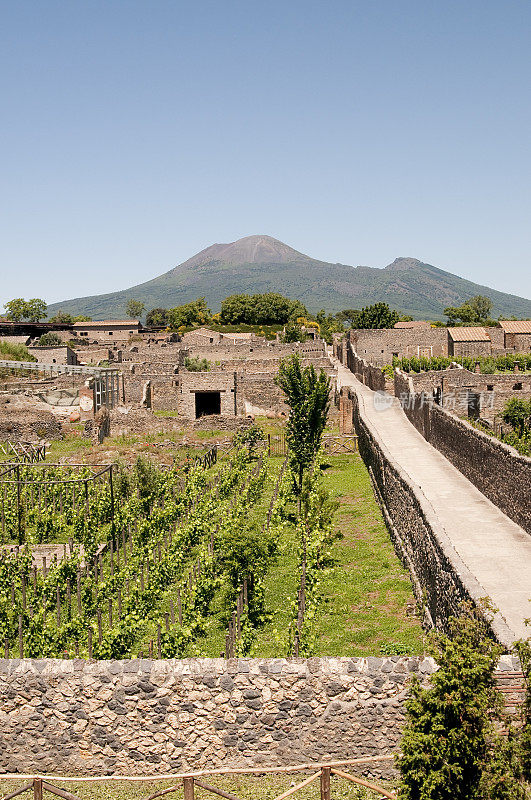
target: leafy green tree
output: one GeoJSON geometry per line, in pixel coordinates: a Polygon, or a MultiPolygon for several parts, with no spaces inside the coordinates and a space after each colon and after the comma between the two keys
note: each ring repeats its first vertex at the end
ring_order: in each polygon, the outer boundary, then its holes
{"type": "Polygon", "coordinates": [[[281,337],[282,342],[287,343],[299,342],[303,342],[307,339],[307,335],[303,331],[301,325],[295,322],[288,322],[286,325],[281,337]]]}
{"type": "Polygon", "coordinates": [[[128,300],[126,308],[128,317],[138,319],[140,319],[145,309],[145,305],[143,302],[133,299],[128,300]]]}
{"type": "Polygon", "coordinates": [[[168,309],[157,307],[152,309],[147,313],[146,318],[146,326],[151,327],[167,326],[169,324],[169,320],[168,309]]]}
{"type": "Polygon", "coordinates": [[[485,296],[477,295],[465,301],[461,306],[455,307],[450,306],[444,309],[444,313],[448,318],[448,325],[452,326],[458,321],[465,324],[469,323],[476,324],[485,324],[491,321],[489,318],[492,311],[493,304],[491,299],[485,296]]]}
{"type": "Polygon", "coordinates": [[[387,303],[380,302],[373,305],[362,308],[356,320],[356,327],[362,329],[376,329],[393,328],[395,324],[399,321],[399,315],[397,311],[391,309],[387,303]]]}
{"type": "Polygon", "coordinates": [[[7,318],[15,322],[18,322],[25,318],[27,305],[25,300],[22,298],[16,298],[5,303],[4,307],[7,313],[7,318]]]}
{"type": "Polygon", "coordinates": [[[351,328],[355,328],[359,327],[357,323],[358,318],[360,313],[360,309],[344,309],[336,314],[336,317],[340,322],[345,323],[351,328]]]}
{"type": "Polygon", "coordinates": [[[59,346],[63,344],[63,343],[60,337],[57,333],[53,331],[49,331],[41,336],[38,341],[38,346],[49,347],[59,346]]]}
{"type": "Polygon", "coordinates": [[[502,415],[503,421],[510,425],[519,436],[523,436],[531,427],[531,400],[513,398],[506,402],[502,415]]]}
{"type": "Polygon", "coordinates": [[[188,327],[196,325],[203,325],[209,322],[212,316],[210,309],[206,306],[205,297],[202,297],[196,300],[168,310],[168,319],[171,326],[176,329],[183,326],[188,327]]]}
{"type": "Polygon", "coordinates": [[[5,308],[7,312],[7,317],[11,320],[17,322],[25,320],[32,322],[36,322],[46,317],[47,305],[42,299],[34,298],[27,301],[22,298],[17,298],[5,303],[5,308]]]}
{"type": "Polygon", "coordinates": [[[43,300],[38,298],[34,298],[27,301],[26,306],[26,311],[25,315],[30,322],[37,322],[40,320],[45,318],[47,313],[47,303],[43,300]]]}
{"type": "Polygon", "coordinates": [[[338,320],[337,315],[327,314],[324,310],[320,310],[316,316],[316,321],[319,323],[320,335],[328,344],[332,344],[333,336],[334,333],[344,332],[344,325],[338,320]]]}
{"type": "Polygon", "coordinates": [[[500,739],[495,732],[493,721],[501,708],[501,698],[494,681],[494,670],[503,648],[490,638],[487,620],[469,605],[464,605],[464,614],[450,620],[450,635],[431,634],[428,650],[438,663],[438,670],[430,677],[429,686],[424,687],[416,680],[413,684],[406,705],[407,718],[397,763],[401,776],[399,796],[402,800],[474,800],[515,799],[521,797],[517,769],[511,769],[511,756],[507,748],[504,755],[500,739]],[[499,777],[500,767],[495,761],[503,758],[506,788],[501,792],[499,777]]]}
{"type": "Polygon", "coordinates": [[[228,297],[222,302],[221,311],[221,322],[231,324],[285,324],[294,318],[306,316],[308,312],[303,304],[298,301],[291,300],[277,293],[267,293],[250,295],[244,294],[235,294],[228,297]]]}
{"type": "Polygon", "coordinates": [[[322,368],[318,375],[312,363],[303,369],[299,355],[293,355],[281,361],[276,381],[283,392],[290,410],[286,428],[286,433],[289,449],[290,461],[295,479],[295,491],[299,496],[302,491],[304,472],[312,463],[319,448],[326,423],[330,404],[330,380],[322,368]]]}
{"type": "Polygon", "coordinates": [[[210,371],[211,367],[211,363],[205,358],[201,358],[197,357],[186,357],[184,361],[184,366],[188,371],[197,372],[210,371]]]}

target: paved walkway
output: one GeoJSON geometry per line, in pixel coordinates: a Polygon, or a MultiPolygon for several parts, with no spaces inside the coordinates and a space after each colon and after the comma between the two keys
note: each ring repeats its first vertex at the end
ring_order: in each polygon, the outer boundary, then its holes
{"type": "Polygon", "coordinates": [[[338,386],[351,386],[358,396],[361,415],[368,426],[377,430],[387,449],[394,459],[410,477],[412,483],[420,487],[459,556],[498,609],[516,638],[531,636],[531,629],[525,625],[524,618],[531,618],[531,536],[509,518],[490,501],[437,450],[430,445],[408,420],[397,399],[385,410],[375,409],[374,393],[343,366],[334,360],[334,364],[338,369],[338,386]]]}

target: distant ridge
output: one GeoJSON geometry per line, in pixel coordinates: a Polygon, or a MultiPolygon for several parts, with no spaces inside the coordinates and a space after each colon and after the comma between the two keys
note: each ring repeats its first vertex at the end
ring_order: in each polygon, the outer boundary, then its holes
{"type": "Polygon", "coordinates": [[[494,303],[493,315],[531,317],[531,300],[490,289],[411,257],[399,257],[383,269],[365,266],[355,267],[316,260],[267,235],[246,236],[234,242],[213,244],[167,272],[149,281],[118,292],[63,301],[49,306],[49,316],[59,311],[75,314],[86,314],[94,319],[117,318],[125,315],[127,301],[132,298],[143,301],[148,310],[154,307],[173,307],[204,295],[213,311],[219,310],[223,298],[233,293],[278,292],[294,299],[300,299],[313,313],[322,308],[330,313],[347,308],[357,308],[380,301],[386,302],[401,312],[420,319],[444,320],[443,308],[449,305],[458,305],[471,296],[479,294],[488,295],[494,303]]]}

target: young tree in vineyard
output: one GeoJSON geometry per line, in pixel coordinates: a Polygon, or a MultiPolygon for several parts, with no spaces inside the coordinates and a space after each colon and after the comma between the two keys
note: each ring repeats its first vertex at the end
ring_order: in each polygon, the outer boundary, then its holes
{"type": "Polygon", "coordinates": [[[291,464],[295,479],[295,492],[300,495],[302,488],[304,472],[311,464],[319,448],[326,423],[330,402],[330,381],[322,368],[318,374],[312,364],[303,368],[299,355],[293,355],[281,361],[276,381],[283,392],[290,410],[286,431],[291,464]]]}

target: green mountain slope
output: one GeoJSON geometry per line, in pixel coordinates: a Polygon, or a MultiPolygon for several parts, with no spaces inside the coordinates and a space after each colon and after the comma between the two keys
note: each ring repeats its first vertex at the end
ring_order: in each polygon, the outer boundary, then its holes
{"type": "Polygon", "coordinates": [[[303,301],[311,312],[322,308],[333,313],[345,308],[357,308],[383,300],[401,312],[418,318],[443,319],[444,306],[461,304],[465,299],[477,294],[488,295],[494,302],[494,316],[500,315],[526,317],[531,316],[531,301],[482,286],[412,258],[399,258],[383,269],[362,266],[354,267],[315,260],[268,236],[250,236],[229,244],[214,244],[182,264],[147,282],[122,291],[60,302],[49,306],[50,316],[60,310],[68,313],[89,315],[94,319],[119,318],[124,317],[127,301],[132,298],[143,301],[147,309],[159,306],[171,308],[204,295],[213,311],[219,310],[222,300],[231,293],[279,292],[291,298],[303,301]]]}

